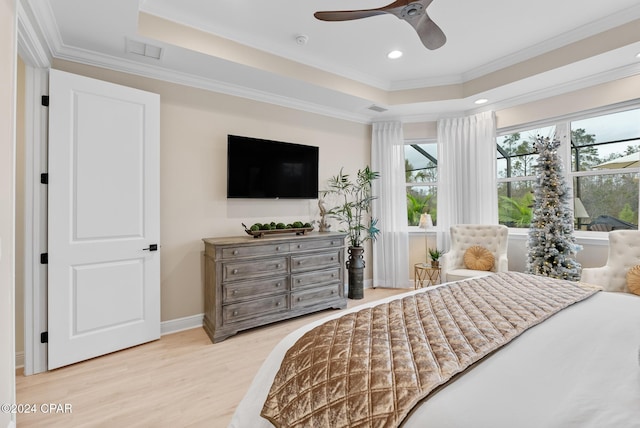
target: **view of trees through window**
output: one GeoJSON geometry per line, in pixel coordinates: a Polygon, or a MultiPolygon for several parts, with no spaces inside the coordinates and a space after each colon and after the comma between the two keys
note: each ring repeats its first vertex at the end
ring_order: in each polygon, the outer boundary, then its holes
{"type": "Polygon", "coordinates": [[[407,197],[407,218],[409,226],[419,226],[420,214],[425,213],[431,214],[434,224],[437,224],[437,146],[435,142],[429,142],[427,143],[410,143],[405,145],[405,172],[407,187],[406,193],[407,197]]]}
{"type": "MultiPolygon", "coordinates": [[[[577,229],[604,231],[619,229],[637,229],[638,221],[640,157],[640,109],[633,109],[571,122],[570,159],[565,166],[573,186],[575,223],[577,229]]],[[[535,182],[535,165],[537,157],[532,144],[538,136],[555,138],[555,126],[500,136],[497,140],[497,154],[499,217],[500,223],[512,227],[530,227],[533,201],[532,187],[535,182]]]]}

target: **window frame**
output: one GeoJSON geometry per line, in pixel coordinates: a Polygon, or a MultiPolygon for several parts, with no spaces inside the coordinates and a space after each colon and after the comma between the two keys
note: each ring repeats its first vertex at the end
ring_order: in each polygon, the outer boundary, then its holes
{"type": "MultiPolygon", "coordinates": [[[[434,181],[424,182],[413,182],[405,181],[405,200],[409,188],[414,187],[430,187],[435,188],[437,196],[438,184],[438,180],[434,181]]],[[[404,146],[416,145],[425,144],[433,144],[437,146],[437,138],[419,138],[415,139],[404,139],[404,146]]],[[[424,232],[424,230],[419,228],[417,225],[410,226],[407,218],[407,227],[409,232],[424,232]]],[[[438,169],[439,168],[438,159],[436,156],[435,162],[438,169]]],[[[437,197],[436,199],[436,206],[437,204],[437,197]]],[[[407,160],[405,156],[405,162],[407,160]]]]}
{"type": "MultiPolygon", "coordinates": [[[[554,126],[556,130],[555,135],[561,140],[560,153],[563,164],[564,171],[571,198],[575,195],[574,180],[579,177],[588,177],[635,173],[640,178],[640,167],[608,169],[584,171],[572,171],[572,163],[574,154],[571,139],[571,126],[572,122],[584,120],[631,110],[640,110],[640,99],[627,102],[603,107],[554,118],[502,128],[496,130],[496,153],[500,152],[497,139],[503,136],[516,133],[521,133],[537,129],[554,126]]],[[[535,175],[533,176],[507,177],[496,177],[496,190],[501,183],[537,180],[535,175]]],[[[573,229],[576,233],[591,236],[606,234],[608,232],[602,232],[587,230],[573,229]]],[[[635,208],[640,214],[640,179],[638,183],[638,204],[635,208]]],[[[511,233],[526,230],[529,228],[509,227],[511,233]]],[[[640,141],[640,134],[637,139],[628,139],[620,142],[630,141],[640,141]]],[[[499,158],[496,154],[496,167],[499,158]]],[[[611,143],[612,142],[604,142],[596,145],[611,143]]],[[[637,228],[640,230],[640,220],[637,228]]]]}

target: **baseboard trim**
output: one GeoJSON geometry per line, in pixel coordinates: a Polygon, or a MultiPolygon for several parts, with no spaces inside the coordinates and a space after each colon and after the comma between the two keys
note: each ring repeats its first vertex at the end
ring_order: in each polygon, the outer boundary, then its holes
{"type": "Polygon", "coordinates": [[[25,358],[25,353],[23,352],[17,352],[15,356],[15,364],[16,368],[24,368],[25,358]]]}
{"type": "Polygon", "coordinates": [[[204,326],[203,325],[203,320],[204,314],[199,314],[191,316],[165,321],[161,322],[161,336],[176,333],[182,331],[200,327],[204,326]]]}
{"type": "MultiPolygon", "coordinates": [[[[204,314],[198,314],[192,316],[161,322],[161,336],[167,335],[195,328],[203,327],[203,318],[204,314]]],[[[16,369],[24,368],[25,356],[24,352],[18,352],[15,356],[15,365],[16,369]]]]}

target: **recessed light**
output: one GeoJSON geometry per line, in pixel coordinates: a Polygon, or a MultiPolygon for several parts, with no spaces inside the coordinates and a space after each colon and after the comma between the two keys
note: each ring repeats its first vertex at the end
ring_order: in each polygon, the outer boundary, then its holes
{"type": "Polygon", "coordinates": [[[477,99],[474,103],[480,105],[480,104],[484,104],[488,102],[488,99],[484,98],[479,98],[481,99],[477,99]]]}
{"type": "Polygon", "coordinates": [[[400,58],[403,54],[404,53],[398,50],[395,50],[388,53],[387,56],[390,59],[396,59],[400,58]]]}
{"type": "Polygon", "coordinates": [[[640,58],[640,51],[637,55],[636,53],[636,58],[640,58]]]}

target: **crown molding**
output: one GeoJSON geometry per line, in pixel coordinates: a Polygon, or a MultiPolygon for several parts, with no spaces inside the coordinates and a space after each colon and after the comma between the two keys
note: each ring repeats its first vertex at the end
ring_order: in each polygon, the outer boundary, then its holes
{"type": "Polygon", "coordinates": [[[54,52],[55,58],[140,76],[225,94],[294,109],[359,123],[369,123],[371,118],[367,115],[338,110],[313,103],[278,95],[273,93],[245,87],[214,79],[210,79],[153,65],[140,63],[126,58],[116,57],[63,45],[59,51],[54,52]]]}
{"type": "MultiPolygon", "coordinates": [[[[136,62],[126,58],[111,56],[65,45],[59,32],[54,14],[48,1],[35,1],[35,7],[31,7],[37,24],[44,34],[44,39],[50,53],[50,58],[54,58],[141,76],[202,89],[294,109],[359,123],[370,123],[371,119],[370,115],[344,111],[267,92],[248,88],[213,79],[209,79],[153,65],[136,62]]],[[[21,0],[28,2],[33,6],[33,0],[21,0]]]]}
{"type": "MultiPolygon", "coordinates": [[[[436,120],[440,118],[466,115],[488,110],[500,110],[554,96],[618,79],[640,74],[640,63],[634,64],[572,81],[566,84],[560,84],[506,99],[500,102],[482,106],[482,108],[469,110],[450,110],[439,113],[411,114],[395,114],[391,105],[389,113],[383,114],[369,113],[364,106],[361,113],[324,106],[319,104],[283,96],[270,92],[252,89],[218,80],[194,75],[132,60],[127,58],[111,56],[95,52],[67,46],[63,43],[49,2],[36,0],[20,0],[20,4],[27,3],[22,20],[27,31],[24,42],[27,45],[43,39],[39,44],[48,47],[48,53],[43,49],[35,53],[43,62],[45,58],[55,58],[188,86],[276,105],[358,123],[370,124],[375,121],[390,120],[399,120],[407,123],[436,120]],[[29,18],[28,8],[35,19],[35,24],[29,18]],[[37,37],[37,27],[42,31],[42,37],[37,37]]],[[[611,26],[611,22],[620,22],[620,13],[598,21],[597,29],[611,26]]],[[[572,38],[585,37],[577,31],[557,38],[559,43],[565,43],[572,38]]],[[[636,15],[640,15],[640,6],[629,9],[625,15],[627,21],[635,19],[636,15]]],[[[460,76],[438,79],[438,85],[447,82],[460,85],[460,76]]],[[[505,66],[506,62],[498,61],[492,64],[498,69],[505,66]]],[[[537,47],[530,52],[536,52],[542,47],[537,47]]],[[[547,50],[553,49],[549,45],[545,44],[547,50]]],[[[515,62],[515,55],[509,59],[515,62]]],[[[522,54],[531,57],[532,53],[522,54]]]]}
{"type": "Polygon", "coordinates": [[[30,9],[25,9],[22,1],[17,3],[17,28],[18,52],[23,58],[28,61],[31,66],[39,68],[46,68],[50,67],[52,58],[50,52],[45,48],[47,45],[42,39],[41,35],[36,29],[34,25],[34,18],[30,9]]]}
{"type": "MultiPolygon", "coordinates": [[[[458,112],[444,112],[440,114],[427,114],[405,115],[401,117],[387,117],[379,120],[387,120],[396,119],[400,120],[404,123],[414,123],[428,121],[435,121],[446,117],[467,116],[474,115],[488,110],[498,111],[572,92],[626,78],[640,75],[640,63],[637,63],[571,81],[573,82],[551,86],[519,96],[512,97],[496,103],[486,104],[481,107],[468,110],[462,110],[458,112]]],[[[638,100],[631,100],[627,102],[635,106],[638,102],[638,100]]],[[[555,118],[550,118],[550,120],[555,120],[555,118]]]]}
{"type": "Polygon", "coordinates": [[[552,86],[484,106],[478,109],[409,115],[390,114],[381,116],[352,113],[267,92],[248,88],[213,79],[209,79],[148,64],[143,64],[126,58],[114,57],[90,51],[69,47],[61,43],[52,43],[48,46],[60,46],[58,51],[52,52],[55,58],[159,80],[179,84],[280,106],[358,123],[370,124],[376,122],[391,120],[399,120],[405,123],[426,122],[435,121],[442,118],[470,115],[489,110],[497,111],[608,82],[640,74],[640,63],[634,64],[573,81],[569,83],[552,86]]]}

